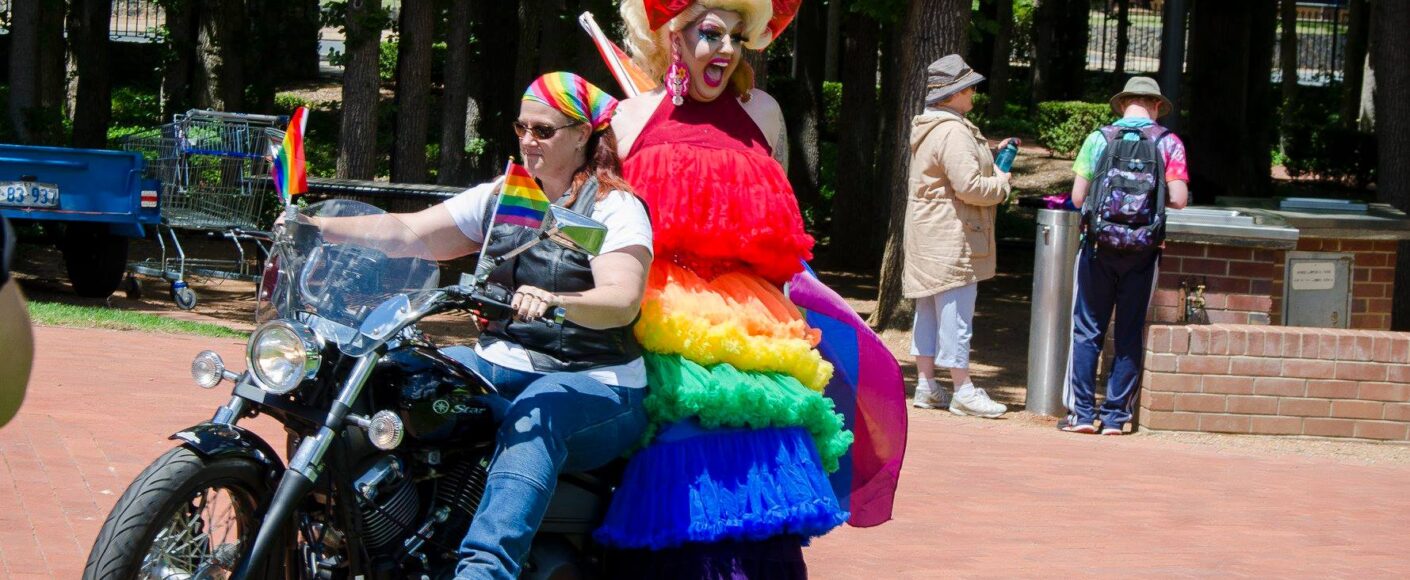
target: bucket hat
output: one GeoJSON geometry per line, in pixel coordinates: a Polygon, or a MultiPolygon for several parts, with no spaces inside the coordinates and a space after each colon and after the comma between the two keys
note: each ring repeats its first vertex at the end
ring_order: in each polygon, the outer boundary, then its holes
{"type": "Polygon", "coordinates": [[[977,84],[985,80],[984,76],[972,70],[959,55],[951,54],[943,57],[929,65],[927,69],[927,93],[925,99],[926,105],[934,105],[948,97],[966,88],[977,84]]]}
{"type": "Polygon", "coordinates": [[[1120,100],[1129,97],[1152,97],[1160,100],[1159,111],[1156,117],[1162,117],[1170,113],[1173,109],[1173,104],[1165,97],[1161,93],[1159,85],[1154,79],[1144,76],[1135,76],[1128,80],[1122,92],[1115,95],[1109,101],[1114,112],[1118,115],[1124,114],[1119,107],[1120,100]]]}

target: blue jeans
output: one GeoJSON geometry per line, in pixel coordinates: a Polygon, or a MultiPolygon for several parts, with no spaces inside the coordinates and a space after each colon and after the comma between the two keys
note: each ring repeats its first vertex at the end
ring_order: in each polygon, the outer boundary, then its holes
{"type": "Polygon", "coordinates": [[[1146,315],[1161,253],[1156,249],[1134,254],[1122,254],[1106,251],[1097,252],[1088,244],[1080,251],[1076,268],[1072,342],[1064,399],[1065,405],[1070,412],[1069,421],[1074,424],[1091,424],[1097,419],[1095,372],[1113,310],[1115,314],[1114,344],[1115,356],[1109,376],[1105,400],[1100,410],[1103,428],[1120,428],[1131,419],[1131,409],[1142,372],[1146,315]]]}
{"type": "Polygon", "coordinates": [[[539,374],[500,367],[479,358],[471,349],[451,348],[445,353],[475,370],[497,387],[503,399],[494,411],[502,419],[497,438],[497,450],[489,468],[485,492],[472,523],[460,547],[456,579],[516,579],[546,511],[560,473],[589,470],[601,466],[618,457],[639,440],[648,424],[644,406],[645,389],[609,386],[580,373],[539,374]]]}

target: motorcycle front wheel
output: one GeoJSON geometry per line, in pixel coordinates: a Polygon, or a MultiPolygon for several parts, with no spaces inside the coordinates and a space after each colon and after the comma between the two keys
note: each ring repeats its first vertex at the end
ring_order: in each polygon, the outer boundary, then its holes
{"type": "MultiPolygon", "coordinates": [[[[259,464],[244,457],[207,458],[180,446],[164,454],[144,470],[125,491],[108,516],[89,555],[83,576],[85,580],[114,580],[176,578],[226,579],[252,544],[271,489],[259,464]]],[[[261,577],[276,577],[273,573],[261,577]]]]}

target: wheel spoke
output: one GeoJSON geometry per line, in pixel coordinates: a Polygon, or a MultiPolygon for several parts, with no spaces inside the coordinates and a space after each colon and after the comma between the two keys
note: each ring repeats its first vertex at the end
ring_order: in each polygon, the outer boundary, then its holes
{"type": "Polygon", "coordinates": [[[220,571],[225,564],[214,561],[217,549],[226,545],[234,546],[238,553],[242,533],[240,518],[242,511],[235,492],[229,489],[216,487],[204,489],[194,494],[156,535],[142,566],[143,578],[155,578],[174,575],[182,577],[203,571],[209,578],[211,573],[220,571]]]}

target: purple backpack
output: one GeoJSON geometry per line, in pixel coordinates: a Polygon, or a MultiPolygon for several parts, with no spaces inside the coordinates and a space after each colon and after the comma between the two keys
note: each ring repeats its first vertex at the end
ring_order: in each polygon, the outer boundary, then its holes
{"type": "Polygon", "coordinates": [[[1157,247],[1164,241],[1166,214],[1166,190],[1164,161],[1156,144],[1169,132],[1163,127],[1154,124],[1141,128],[1134,128],[1109,125],[1100,130],[1106,141],[1106,149],[1096,166],[1083,209],[1084,236],[1095,244],[1098,249],[1126,253],[1135,253],[1157,247]]]}

